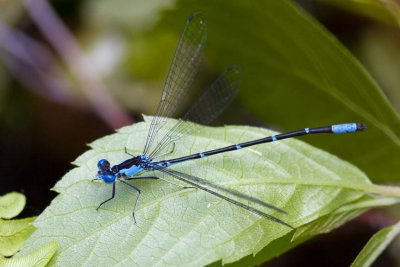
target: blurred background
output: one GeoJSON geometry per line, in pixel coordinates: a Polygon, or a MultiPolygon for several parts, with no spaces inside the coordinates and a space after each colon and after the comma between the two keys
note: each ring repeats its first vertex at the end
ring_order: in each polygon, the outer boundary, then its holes
{"type": "MultiPolygon", "coordinates": [[[[360,120],[369,124],[366,134],[335,137],[321,136],[302,139],[353,163],[368,174],[373,182],[395,184],[399,182],[400,126],[398,115],[400,108],[399,70],[400,54],[400,1],[342,1],[338,0],[310,1],[268,1],[261,3],[254,1],[187,1],[91,0],[79,1],[57,0],[49,2],[41,0],[12,1],[0,0],[0,195],[17,190],[27,195],[27,206],[22,217],[40,214],[56,195],[50,189],[72,166],[71,161],[88,149],[87,144],[121,127],[142,120],[142,114],[153,114],[156,109],[167,72],[181,31],[189,14],[199,10],[204,11],[208,19],[208,37],[201,66],[186,106],[229,64],[238,64],[243,70],[243,83],[240,93],[233,104],[214,125],[239,124],[267,127],[280,131],[360,120]]],[[[393,210],[370,212],[331,233],[319,237],[270,262],[265,266],[329,266],[348,266],[374,232],[392,223],[399,214],[393,210]]],[[[398,241],[378,259],[376,266],[400,266],[398,241]]]]}

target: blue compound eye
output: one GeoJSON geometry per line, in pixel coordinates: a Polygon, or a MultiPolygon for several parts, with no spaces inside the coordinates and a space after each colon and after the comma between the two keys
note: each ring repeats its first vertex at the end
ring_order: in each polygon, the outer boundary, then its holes
{"type": "Polygon", "coordinates": [[[102,159],[98,161],[97,165],[99,169],[104,170],[104,169],[108,170],[110,168],[110,164],[106,159],[102,159]]]}
{"type": "Polygon", "coordinates": [[[103,174],[101,178],[102,178],[102,180],[106,183],[114,183],[115,179],[116,179],[115,175],[109,174],[103,174]]]}

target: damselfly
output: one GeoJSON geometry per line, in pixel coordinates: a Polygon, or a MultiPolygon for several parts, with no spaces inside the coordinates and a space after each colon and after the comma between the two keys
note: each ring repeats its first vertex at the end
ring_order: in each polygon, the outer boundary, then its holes
{"type": "Polygon", "coordinates": [[[240,78],[240,72],[237,66],[229,66],[226,70],[195,103],[184,116],[173,125],[168,127],[168,117],[173,117],[186,94],[197,71],[203,46],[206,40],[206,20],[200,12],[189,17],[176,49],[157,111],[151,122],[148,133],[143,153],[135,156],[130,154],[131,158],[113,166],[105,159],[98,160],[98,172],[96,178],[112,185],[112,196],[100,204],[97,209],[115,197],[116,180],[136,191],[138,195],[134,204],[133,217],[136,223],[135,211],[142,192],[138,187],[127,182],[128,180],[151,179],[159,179],[186,188],[197,188],[256,214],[291,228],[291,225],[275,217],[236,199],[240,199],[282,213],[286,213],[282,209],[253,197],[244,194],[238,191],[226,188],[201,178],[174,170],[171,166],[181,163],[225,152],[237,150],[251,146],[303,135],[322,133],[347,133],[365,130],[365,125],[361,123],[350,123],[312,128],[306,128],[299,130],[280,134],[182,157],[165,160],[155,160],[161,156],[165,156],[174,150],[176,142],[186,135],[198,129],[199,124],[207,124],[215,118],[230,104],[238,89],[240,78]],[[160,173],[184,183],[189,186],[183,186],[159,176],[145,176],[152,171],[160,173]],[[165,135],[161,137],[160,128],[169,127],[165,135]]]}

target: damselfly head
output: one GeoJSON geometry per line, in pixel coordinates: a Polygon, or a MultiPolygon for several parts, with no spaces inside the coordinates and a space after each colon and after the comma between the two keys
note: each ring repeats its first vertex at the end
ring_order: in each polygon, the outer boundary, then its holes
{"type": "Polygon", "coordinates": [[[102,160],[99,160],[97,165],[99,170],[96,176],[97,179],[102,180],[106,183],[111,183],[115,182],[116,177],[113,171],[112,171],[110,167],[110,163],[105,159],[100,159],[102,160]]]}

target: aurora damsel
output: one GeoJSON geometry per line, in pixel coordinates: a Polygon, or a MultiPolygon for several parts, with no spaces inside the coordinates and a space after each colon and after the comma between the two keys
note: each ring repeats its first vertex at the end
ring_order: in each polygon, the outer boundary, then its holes
{"type": "Polygon", "coordinates": [[[229,66],[225,71],[193,105],[186,114],[172,125],[168,122],[168,118],[173,117],[181,104],[192,82],[198,67],[202,50],[206,39],[206,20],[200,12],[189,17],[176,49],[157,111],[151,122],[143,153],[139,155],[131,155],[132,157],[118,164],[112,166],[107,159],[98,160],[98,171],[96,179],[112,185],[112,196],[100,204],[97,209],[115,197],[116,183],[118,181],[136,191],[138,195],[134,204],[133,217],[136,223],[135,212],[142,193],[140,188],[128,182],[129,180],[158,179],[185,188],[197,188],[256,214],[291,228],[291,225],[278,218],[263,211],[262,208],[276,211],[284,215],[285,211],[271,204],[238,191],[226,188],[204,179],[174,170],[173,166],[187,162],[230,151],[238,150],[253,146],[299,136],[324,133],[333,134],[351,133],[364,130],[366,126],[362,123],[351,123],[339,124],[321,127],[306,128],[224,147],[177,158],[158,160],[158,158],[172,154],[179,140],[185,136],[198,130],[200,124],[208,124],[221,113],[231,102],[237,92],[240,80],[240,69],[236,66],[229,66]],[[156,175],[145,175],[153,171],[156,175]],[[161,132],[167,132],[163,136],[161,132]]]}

